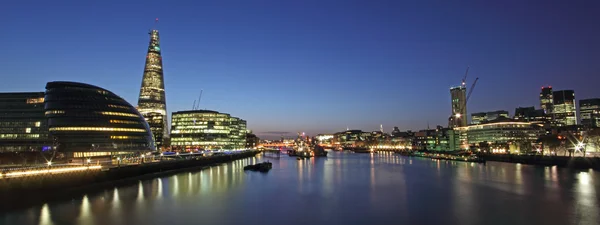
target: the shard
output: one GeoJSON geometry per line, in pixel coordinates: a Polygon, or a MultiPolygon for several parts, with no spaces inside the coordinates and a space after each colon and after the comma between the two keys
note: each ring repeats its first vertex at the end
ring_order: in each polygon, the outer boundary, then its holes
{"type": "Polygon", "coordinates": [[[161,52],[159,34],[158,30],[154,29],[149,32],[150,37],[150,41],[147,52],[142,83],[141,86],[138,104],[138,110],[144,117],[147,121],[153,134],[156,144],[158,148],[162,147],[164,137],[168,135],[166,108],[166,101],[164,85],[164,81],[161,52]]]}

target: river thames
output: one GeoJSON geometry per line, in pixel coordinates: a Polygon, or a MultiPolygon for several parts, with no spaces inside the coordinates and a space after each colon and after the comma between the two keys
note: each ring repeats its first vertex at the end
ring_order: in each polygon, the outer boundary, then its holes
{"type": "Polygon", "coordinates": [[[73,224],[99,225],[166,224],[170,225],[189,224],[439,224],[561,224],[600,224],[600,173],[591,170],[577,171],[552,167],[540,167],[509,163],[489,162],[485,165],[473,163],[442,161],[420,158],[410,158],[390,153],[368,154],[358,154],[343,152],[330,152],[329,157],[300,160],[286,156],[277,159],[260,156],[232,162],[193,172],[185,172],[141,181],[136,185],[123,186],[90,193],[62,201],[46,203],[22,210],[0,213],[0,224],[68,225],[73,224]],[[243,172],[243,166],[268,160],[273,163],[273,169],[269,173],[243,172]]]}

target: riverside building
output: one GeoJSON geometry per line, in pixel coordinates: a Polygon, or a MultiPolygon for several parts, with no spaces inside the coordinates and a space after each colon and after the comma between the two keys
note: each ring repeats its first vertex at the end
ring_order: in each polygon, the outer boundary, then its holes
{"type": "Polygon", "coordinates": [[[232,116],[229,114],[208,110],[192,110],[188,111],[180,111],[172,113],[171,128],[171,149],[179,151],[218,150],[225,150],[242,149],[246,147],[246,141],[247,125],[246,121],[232,116]]]}
{"type": "Polygon", "coordinates": [[[0,152],[16,152],[49,150],[51,147],[51,143],[48,132],[47,121],[44,114],[44,92],[24,92],[22,93],[0,93],[0,152]]]}

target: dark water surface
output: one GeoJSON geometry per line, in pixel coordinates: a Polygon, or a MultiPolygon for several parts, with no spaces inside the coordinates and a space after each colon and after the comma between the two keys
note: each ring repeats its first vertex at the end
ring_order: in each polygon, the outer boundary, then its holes
{"type": "Polygon", "coordinates": [[[84,224],[95,225],[166,224],[170,225],[187,224],[344,224],[514,224],[600,224],[600,173],[592,171],[575,171],[553,167],[539,167],[516,164],[490,162],[485,165],[470,163],[438,161],[420,158],[409,158],[387,153],[375,154],[359,154],[330,152],[330,157],[297,161],[287,156],[277,159],[259,157],[240,160],[196,172],[188,172],[142,181],[137,185],[125,186],[94,193],[61,202],[53,202],[18,211],[0,214],[0,224],[26,224],[55,225],[84,224]],[[243,171],[243,166],[265,160],[273,161],[273,169],[267,174],[243,171]]]}

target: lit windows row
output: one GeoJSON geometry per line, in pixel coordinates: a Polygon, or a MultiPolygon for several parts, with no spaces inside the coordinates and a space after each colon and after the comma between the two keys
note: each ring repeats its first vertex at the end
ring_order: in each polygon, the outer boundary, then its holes
{"type": "Polygon", "coordinates": [[[40,138],[40,134],[0,134],[0,139],[27,139],[40,138]]]}
{"type": "Polygon", "coordinates": [[[119,140],[126,139],[142,139],[145,137],[141,136],[110,136],[111,139],[121,139],[119,140]]]}
{"type": "Polygon", "coordinates": [[[130,109],[130,107],[119,105],[109,104],[108,106],[112,108],[117,108],[126,109],[130,109]]]}
{"type": "Polygon", "coordinates": [[[139,116],[135,114],[130,113],[114,112],[100,112],[100,114],[104,115],[117,116],[134,117],[138,118],[139,116]]]}
{"type": "Polygon", "coordinates": [[[110,123],[119,124],[139,124],[139,122],[137,121],[120,120],[119,120],[110,120],[110,123]]]}
{"type": "Polygon", "coordinates": [[[176,134],[197,133],[209,133],[216,134],[214,133],[225,134],[229,134],[230,132],[230,130],[217,130],[209,129],[207,130],[174,130],[170,133],[176,134]]]}
{"type": "Polygon", "coordinates": [[[133,128],[123,128],[103,127],[53,127],[48,130],[53,131],[106,131],[125,132],[147,132],[143,129],[133,128]]]}
{"type": "Polygon", "coordinates": [[[58,114],[63,114],[66,112],[63,110],[49,110],[45,112],[45,115],[58,114]]]}

